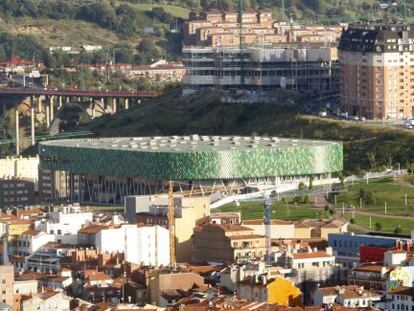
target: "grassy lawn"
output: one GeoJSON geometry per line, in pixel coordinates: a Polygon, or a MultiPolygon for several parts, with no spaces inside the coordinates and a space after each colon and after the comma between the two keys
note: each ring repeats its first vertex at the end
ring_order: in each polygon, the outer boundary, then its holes
{"type": "MultiPolygon", "coordinates": [[[[414,220],[408,220],[396,219],[380,217],[371,217],[371,227],[372,231],[375,231],[375,224],[380,222],[381,226],[381,230],[379,231],[392,233],[398,226],[401,226],[402,232],[404,234],[411,234],[411,231],[414,230],[414,220]]],[[[365,227],[369,229],[370,216],[360,215],[355,215],[355,224],[365,227]]],[[[351,214],[346,214],[347,219],[351,219],[351,214]]]]}
{"type": "Polygon", "coordinates": [[[119,42],[117,35],[113,32],[102,28],[92,23],[76,20],[56,20],[40,18],[39,19],[35,19],[23,17],[24,18],[0,19],[0,28],[4,28],[14,34],[29,34],[34,36],[42,43],[47,45],[66,46],[78,47],[83,44],[111,45],[119,42]]]}
{"type": "MultiPolygon", "coordinates": [[[[292,203],[287,204],[279,203],[275,203],[272,207],[272,219],[291,220],[329,218],[329,214],[323,210],[312,208],[312,204],[298,204],[297,206],[292,203]]],[[[232,211],[241,211],[242,220],[257,219],[263,219],[263,201],[259,201],[255,202],[241,202],[239,207],[234,203],[223,206],[214,210],[215,211],[229,212],[232,211]]]]}
{"type": "Polygon", "coordinates": [[[178,6],[170,5],[149,4],[130,4],[138,10],[143,11],[150,11],[152,8],[157,7],[161,7],[168,13],[175,17],[181,18],[183,19],[187,19],[190,11],[190,9],[178,6]]]}
{"type": "Polygon", "coordinates": [[[401,215],[406,216],[414,216],[414,187],[409,185],[400,183],[399,181],[395,182],[392,178],[385,178],[383,179],[372,180],[367,184],[364,182],[356,183],[348,186],[348,192],[338,194],[337,198],[338,206],[340,206],[344,202],[346,206],[353,205],[359,210],[360,204],[359,191],[362,189],[373,193],[374,201],[372,204],[362,204],[362,210],[369,212],[373,212],[383,214],[386,201],[387,205],[387,214],[401,215]],[[405,205],[405,194],[407,194],[407,205],[405,205]]]}

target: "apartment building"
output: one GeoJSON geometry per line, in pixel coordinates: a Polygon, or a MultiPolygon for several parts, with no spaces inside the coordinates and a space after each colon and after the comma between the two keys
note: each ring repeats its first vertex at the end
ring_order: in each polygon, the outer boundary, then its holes
{"type": "Polygon", "coordinates": [[[210,47],[183,47],[183,62],[186,68],[186,75],[184,79],[184,93],[190,93],[205,88],[217,88],[227,90],[270,90],[282,88],[291,90],[317,92],[322,94],[339,90],[339,65],[336,47],[324,47],[309,45],[284,44],[277,46],[247,47],[241,52],[240,48],[222,47],[218,48],[210,47]]]}
{"type": "MultiPolygon", "coordinates": [[[[190,197],[181,197],[177,194],[174,199],[175,207],[175,225],[176,247],[176,257],[178,262],[183,262],[192,260],[193,244],[191,239],[193,234],[193,228],[201,223],[208,223],[210,212],[210,201],[209,197],[202,197],[198,196],[190,197]]],[[[136,223],[153,226],[156,225],[169,229],[168,218],[168,195],[143,195],[141,196],[129,196],[125,198],[125,211],[127,219],[129,223],[136,223]]]]}
{"type": "Polygon", "coordinates": [[[13,306],[14,299],[13,297],[13,293],[14,271],[14,267],[11,265],[0,265],[0,303],[6,304],[10,306],[13,306]]]}
{"type": "Polygon", "coordinates": [[[4,179],[0,179],[0,208],[5,208],[22,207],[33,204],[35,200],[35,180],[27,178],[6,178],[4,179]]]}
{"type": "Polygon", "coordinates": [[[193,45],[201,45],[214,47],[239,47],[241,37],[244,45],[256,45],[284,43],[290,42],[307,43],[317,43],[321,44],[334,43],[338,40],[342,31],[342,25],[325,26],[321,25],[299,25],[291,23],[278,22],[272,18],[272,12],[262,11],[246,11],[242,14],[233,12],[224,12],[215,10],[196,13],[190,13],[189,20],[184,25],[184,44],[188,46],[193,45]]]}
{"type": "Polygon", "coordinates": [[[340,77],[340,92],[342,109],[350,114],[373,119],[399,119],[410,118],[414,116],[414,30],[410,24],[388,23],[379,23],[371,22],[351,25],[342,34],[339,45],[340,77]]]}
{"type": "Polygon", "coordinates": [[[240,225],[229,225],[207,224],[195,228],[193,237],[194,249],[194,257],[197,262],[213,261],[220,262],[241,262],[256,258],[260,258],[264,256],[265,252],[265,236],[254,234],[254,230],[240,225]]]}

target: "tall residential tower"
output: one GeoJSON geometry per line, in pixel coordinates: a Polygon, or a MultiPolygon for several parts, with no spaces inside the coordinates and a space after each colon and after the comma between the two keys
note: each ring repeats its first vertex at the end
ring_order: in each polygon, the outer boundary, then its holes
{"type": "Polygon", "coordinates": [[[339,49],[341,97],[342,110],[358,116],[362,116],[372,119],[397,119],[410,118],[414,116],[414,26],[409,24],[387,23],[371,23],[352,24],[343,33],[340,40],[339,49]]]}

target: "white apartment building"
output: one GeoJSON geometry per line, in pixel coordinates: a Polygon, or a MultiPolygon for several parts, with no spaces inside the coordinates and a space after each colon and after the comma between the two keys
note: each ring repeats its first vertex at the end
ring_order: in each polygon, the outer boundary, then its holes
{"type": "Polygon", "coordinates": [[[39,249],[44,245],[49,242],[53,242],[55,240],[55,236],[38,230],[27,230],[21,234],[17,241],[17,247],[15,255],[24,256],[28,256],[32,255],[39,249]]]}
{"type": "Polygon", "coordinates": [[[70,311],[70,304],[71,298],[63,294],[63,292],[53,291],[46,291],[21,302],[21,311],[30,311],[34,310],[43,311],[70,311]]]}
{"type": "Polygon", "coordinates": [[[21,157],[7,157],[3,159],[0,159],[0,179],[7,178],[25,178],[29,179],[34,180],[35,186],[35,191],[39,190],[38,189],[39,169],[39,156],[33,157],[29,157],[25,158],[20,156],[21,157]]]}
{"type": "Polygon", "coordinates": [[[291,267],[294,269],[306,269],[324,267],[333,266],[335,263],[335,256],[332,255],[332,249],[328,248],[327,247],[327,251],[317,251],[305,252],[295,253],[291,254],[291,267]]]}
{"type": "Polygon", "coordinates": [[[90,212],[82,213],[78,213],[72,212],[70,208],[65,210],[62,212],[53,212],[48,214],[48,218],[35,222],[35,229],[42,231],[55,236],[55,241],[65,244],[78,244],[78,232],[83,226],[92,222],[93,218],[93,214],[90,212]]]}
{"type": "Polygon", "coordinates": [[[133,263],[157,266],[164,265],[168,265],[170,260],[169,251],[169,230],[157,225],[153,226],[144,226],[138,227],[135,225],[124,225],[118,228],[111,228],[100,230],[96,236],[96,248],[99,248],[103,252],[124,252],[126,261],[133,263]]]}
{"type": "Polygon", "coordinates": [[[387,298],[387,304],[386,306],[387,310],[392,311],[413,311],[414,309],[414,288],[410,287],[402,286],[400,287],[389,292],[388,291],[387,298]]]}
{"type": "Polygon", "coordinates": [[[345,286],[341,286],[329,287],[317,288],[312,294],[313,305],[318,306],[330,306],[335,303],[339,304],[345,307],[354,308],[367,308],[375,305],[375,303],[381,301],[381,295],[375,292],[370,291],[366,290],[362,287],[355,285],[349,285],[345,286]]]}

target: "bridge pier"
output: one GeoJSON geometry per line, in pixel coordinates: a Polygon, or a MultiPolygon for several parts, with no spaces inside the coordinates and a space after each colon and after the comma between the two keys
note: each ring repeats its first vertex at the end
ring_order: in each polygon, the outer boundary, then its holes
{"type": "Polygon", "coordinates": [[[40,94],[37,98],[37,105],[38,113],[41,113],[42,111],[42,107],[41,98],[40,94]]]}
{"type": "Polygon", "coordinates": [[[47,104],[45,108],[46,112],[46,127],[49,128],[50,124],[50,106],[48,105],[47,104]]]}
{"type": "Polygon", "coordinates": [[[116,114],[117,112],[117,100],[118,99],[114,98],[112,100],[112,114],[116,114]]]}
{"type": "Polygon", "coordinates": [[[16,148],[16,155],[20,156],[20,139],[19,122],[19,113],[18,108],[16,108],[15,113],[15,136],[16,136],[15,140],[16,148]]]}
{"type": "Polygon", "coordinates": [[[51,122],[54,118],[54,97],[52,96],[50,96],[49,104],[50,108],[50,120],[51,122]]]}
{"type": "Polygon", "coordinates": [[[31,115],[30,113],[31,121],[31,145],[34,146],[35,144],[35,110],[32,106],[30,109],[31,115]]]}

